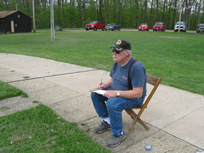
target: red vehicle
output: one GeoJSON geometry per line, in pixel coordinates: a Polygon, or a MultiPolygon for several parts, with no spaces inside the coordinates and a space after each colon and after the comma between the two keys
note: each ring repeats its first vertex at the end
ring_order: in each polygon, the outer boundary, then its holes
{"type": "Polygon", "coordinates": [[[85,25],[85,27],[86,31],[91,30],[97,31],[97,29],[102,29],[104,31],[106,25],[105,24],[101,24],[101,22],[99,21],[91,21],[90,23],[85,25]]]}
{"type": "Polygon", "coordinates": [[[164,22],[156,22],[154,26],[153,27],[153,31],[165,31],[166,26],[165,26],[164,22]]]}
{"type": "Polygon", "coordinates": [[[141,31],[149,31],[149,27],[147,23],[142,23],[141,25],[140,23],[138,30],[141,31]]]}

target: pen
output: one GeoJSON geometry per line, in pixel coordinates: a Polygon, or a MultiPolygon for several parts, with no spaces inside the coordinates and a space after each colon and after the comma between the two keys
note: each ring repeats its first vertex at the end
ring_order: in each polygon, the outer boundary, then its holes
{"type": "MultiPolygon", "coordinates": [[[[102,85],[102,78],[101,81],[100,85],[102,85]]],[[[101,86],[100,89],[101,91],[101,86]]]]}

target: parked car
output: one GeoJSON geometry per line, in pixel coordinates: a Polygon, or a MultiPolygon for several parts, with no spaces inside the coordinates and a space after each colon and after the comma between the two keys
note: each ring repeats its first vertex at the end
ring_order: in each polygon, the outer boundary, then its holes
{"type": "Polygon", "coordinates": [[[164,22],[156,22],[154,26],[153,27],[153,31],[165,31],[166,26],[165,26],[164,22]]]}
{"type": "Polygon", "coordinates": [[[204,32],[204,23],[199,24],[197,25],[197,29],[196,33],[200,33],[204,32]]]}
{"type": "MultiPolygon", "coordinates": [[[[180,31],[186,32],[187,24],[185,22],[181,21],[180,24],[180,31]]],[[[179,31],[179,22],[177,22],[174,27],[174,32],[179,31]]]]}
{"type": "Polygon", "coordinates": [[[112,31],[116,30],[120,31],[121,27],[119,24],[113,23],[111,23],[106,26],[105,27],[106,32],[108,30],[112,30],[112,31]]]}
{"type": "Polygon", "coordinates": [[[149,31],[149,25],[146,23],[142,23],[141,25],[140,23],[138,30],[141,31],[149,31]]]}
{"type": "Polygon", "coordinates": [[[99,21],[91,21],[90,23],[85,25],[85,27],[86,31],[91,30],[97,31],[97,29],[102,29],[104,32],[105,26],[105,24],[103,24],[99,21]]]}

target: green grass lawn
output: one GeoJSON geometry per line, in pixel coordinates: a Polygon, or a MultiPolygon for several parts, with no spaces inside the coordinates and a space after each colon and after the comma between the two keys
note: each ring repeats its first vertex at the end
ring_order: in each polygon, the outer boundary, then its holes
{"type": "Polygon", "coordinates": [[[9,98],[21,95],[23,97],[28,97],[28,95],[24,92],[23,91],[12,86],[4,82],[1,82],[0,80],[0,100],[7,98],[9,98]]]}
{"type": "Polygon", "coordinates": [[[41,57],[74,64],[110,71],[113,62],[111,49],[109,47],[114,45],[115,41],[118,39],[126,39],[131,43],[132,47],[133,56],[142,62],[145,66],[148,73],[162,78],[162,84],[168,85],[204,95],[204,42],[203,44],[204,34],[189,33],[159,32],[115,31],[100,31],[102,30],[95,31],[75,30],[68,30],[66,29],[62,31],[55,31],[55,41],[51,41],[51,35],[50,30],[40,30],[35,33],[11,34],[0,35],[0,52],[5,53],[10,53],[41,57]]]}
{"type": "Polygon", "coordinates": [[[101,152],[106,153],[110,152],[109,150],[103,147],[89,137],[87,137],[85,133],[78,129],[75,124],[67,122],[60,117],[52,110],[44,105],[40,104],[33,108],[19,112],[17,112],[11,115],[0,117],[0,139],[1,137],[0,146],[0,152],[5,153],[17,152],[22,153],[28,153],[32,152],[39,153],[49,153],[53,152],[60,153],[58,152],[75,153],[97,153],[101,152]]]}

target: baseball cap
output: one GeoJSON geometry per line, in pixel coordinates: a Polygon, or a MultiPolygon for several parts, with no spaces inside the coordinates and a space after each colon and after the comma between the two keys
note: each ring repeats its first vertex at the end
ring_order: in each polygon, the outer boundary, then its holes
{"type": "Polygon", "coordinates": [[[113,48],[117,50],[117,51],[121,51],[125,49],[131,50],[131,45],[128,41],[119,39],[119,40],[116,41],[114,46],[113,46],[109,48],[113,48]]]}

